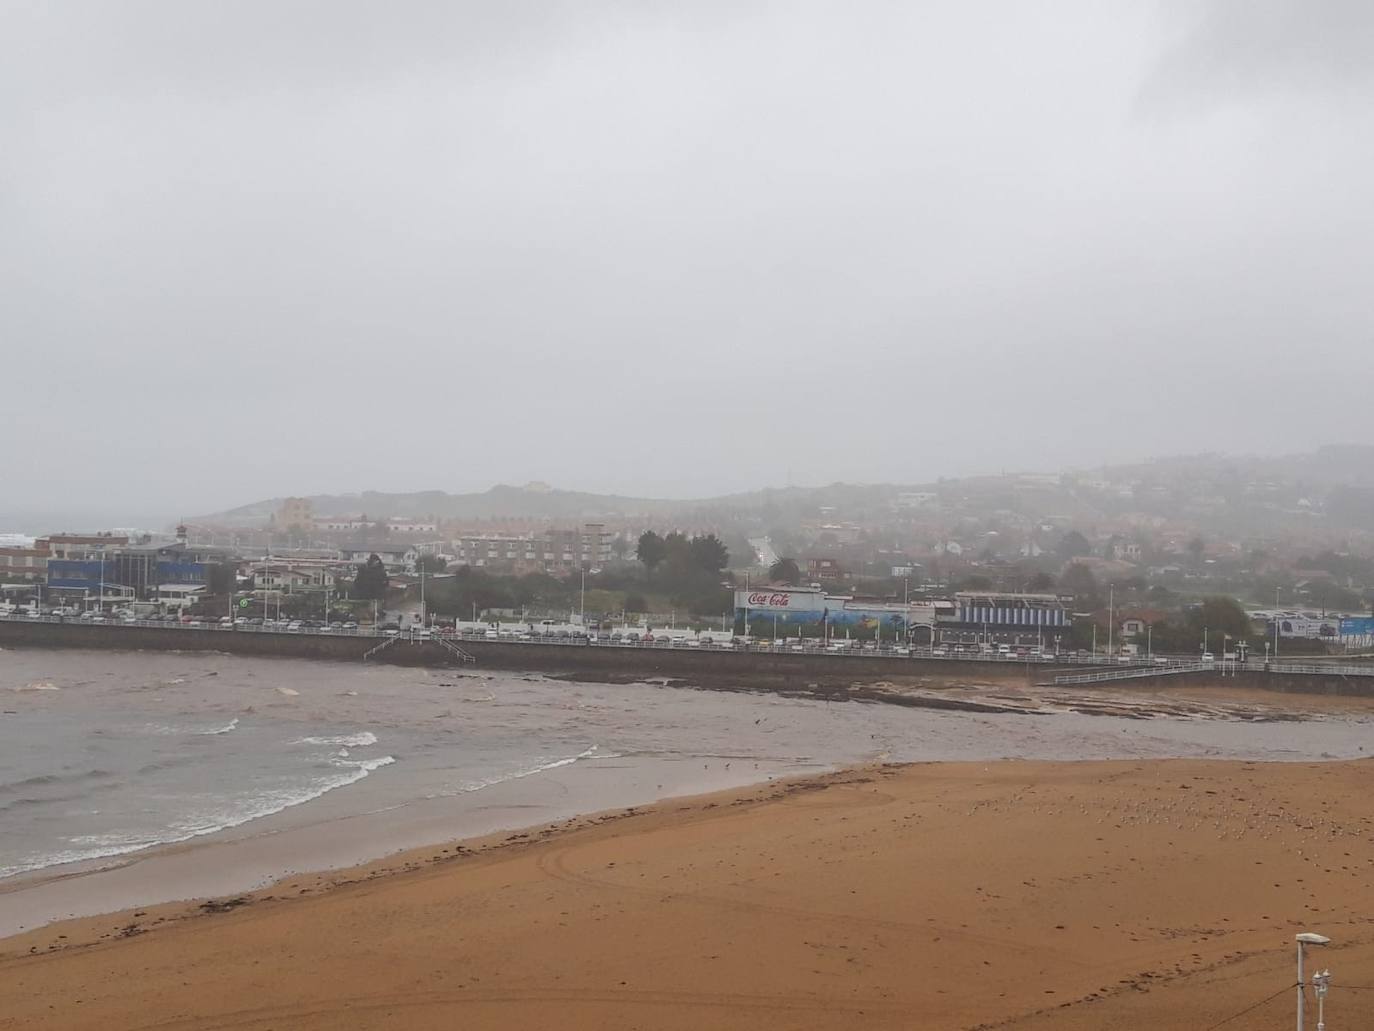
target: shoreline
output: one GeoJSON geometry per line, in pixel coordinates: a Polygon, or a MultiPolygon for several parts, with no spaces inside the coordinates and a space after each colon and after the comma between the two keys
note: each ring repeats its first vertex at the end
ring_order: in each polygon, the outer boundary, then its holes
{"type": "Polygon", "coordinates": [[[327,877],[415,851],[577,821],[589,814],[631,809],[720,792],[748,790],[793,777],[823,776],[834,770],[823,766],[814,773],[800,772],[795,765],[763,761],[698,771],[695,756],[674,757],[592,757],[446,798],[418,798],[373,811],[331,813],[308,809],[310,802],[238,826],[129,853],[25,872],[0,881],[0,948],[9,939],[69,921],[223,896],[257,893],[290,877],[327,877]]]}
{"type": "MultiPolygon", "coordinates": [[[[1331,934],[1331,965],[1355,973],[1374,958],[1374,889],[1363,875],[1374,855],[1361,800],[1374,773],[1371,760],[1296,763],[1231,760],[1162,759],[871,764],[767,784],[611,810],[411,851],[347,870],[288,878],[260,891],[85,918],[0,941],[0,1008],[17,1028],[303,1029],[475,1027],[816,1029],[847,1023],[885,1029],[931,1026],[1178,1031],[1228,1017],[1291,982],[1291,940],[1299,929],[1331,934]]],[[[1349,1015],[1357,1002],[1334,983],[1329,1007],[1349,1015]]],[[[1292,1009],[1287,993],[1257,1020],[1292,1009]]]]}
{"type": "MultiPolygon", "coordinates": [[[[304,872],[346,869],[413,849],[620,808],[874,762],[1047,761],[1184,757],[1296,761],[1355,759],[1374,704],[1365,699],[1335,698],[1300,709],[1280,705],[1281,697],[1251,688],[1089,691],[961,683],[907,690],[895,712],[849,693],[853,706],[833,707],[815,700],[761,702],[764,693],[752,687],[683,687],[659,681],[638,681],[614,703],[615,687],[587,695],[540,694],[540,685],[566,681],[529,675],[512,678],[505,692],[528,691],[515,702],[531,711],[575,712],[585,699],[593,712],[605,703],[641,707],[640,687],[654,706],[679,705],[667,739],[652,737],[597,754],[598,745],[568,761],[437,795],[407,779],[410,761],[392,764],[357,783],[235,826],[121,855],[34,870],[0,881],[0,937],[27,932],[52,922],[180,900],[241,894],[304,872]],[[764,725],[759,732],[711,739],[725,755],[714,755],[696,728],[712,717],[721,724],[764,725]],[[771,728],[808,709],[823,722],[778,745],[771,728]],[[752,700],[716,709],[696,693],[752,700]],[[836,730],[848,724],[848,749],[834,747],[836,730]]],[[[251,667],[227,656],[218,671],[167,664],[148,680],[161,696],[203,700],[207,676],[223,691],[230,662],[245,676],[233,706],[211,705],[194,718],[219,723],[253,711],[252,701],[296,714],[300,694],[274,686],[288,681],[305,689],[311,706],[351,704],[360,686],[368,699],[426,697],[433,726],[448,725],[458,704],[488,705],[494,700],[489,674],[444,673],[417,685],[375,669],[345,684],[328,675],[306,684],[288,659],[251,667]]],[[[354,714],[337,716],[345,726],[370,727],[378,715],[368,703],[354,714]]],[[[66,688],[89,682],[78,679],[61,690],[24,696],[49,707],[66,704],[66,688]]],[[[869,692],[900,691],[891,683],[872,683],[869,692]]],[[[584,740],[601,741],[600,731],[586,729],[584,740]]],[[[406,746],[391,734],[385,748],[406,746]]]]}
{"type": "MultiPolygon", "coordinates": [[[[289,872],[269,882],[240,890],[122,906],[117,909],[58,918],[42,925],[6,933],[0,928],[0,962],[17,955],[31,955],[84,947],[148,932],[155,927],[196,919],[266,902],[288,904],[298,899],[374,880],[416,873],[429,867],[492,854],[503,849],[517,849],[563,835],[633,817],[678,812],[701,813],[725,806],[749,806],[776,800],[797,792],[823,790],[832,784],[855,783],[877,771],[921,764],[862,763],[813,773],[795,774],[688,794],[663,796],[638,804],[609,806],[528,824],[495,827],[470,835],[393,848],[378,856],[346,865],[289,872]],[[32,943],[47,938],[46,948],[32,943]]],[[[33,884],[16,886],[16,891],[88,876],[99,870],[73,872],[37,878],[33,884]]],[[[180,843],[150,848],[144,860],[192,851],[180,843]]],[[[122,869],[137,864],[135,859],[110,869],[122,869]]],[[[0,883],[0,900],[7,891],[0,883]]]]}

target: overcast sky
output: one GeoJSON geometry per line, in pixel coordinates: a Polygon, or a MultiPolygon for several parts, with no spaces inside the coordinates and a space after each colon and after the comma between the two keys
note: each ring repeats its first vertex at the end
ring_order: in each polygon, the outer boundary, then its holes
{"type": "Polygon", "coordinates": [[[1289,452],[1332,441],[1370,442],[1374,252],[1374,5],[1362,0],[886,2],[461,2],[0,0],[0,373],[6,410],[0,510],[193,514],[273,495],[359,490],[470,489],[537,479],[568,488],[690,497],[788,482],[913,480],[1003,469],[1050,469],[1197,450],[1289,452]]]}

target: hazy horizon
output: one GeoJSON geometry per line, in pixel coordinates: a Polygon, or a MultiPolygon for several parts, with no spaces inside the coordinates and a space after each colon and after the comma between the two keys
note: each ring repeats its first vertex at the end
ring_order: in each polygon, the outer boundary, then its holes
{"type": "MultiPolygon", "coordinates": [[[[38,536],[53,532],[72,532],[115,528],[168,529],[180,520],[198,518],[276,500],[292,495],[245,495],[216,508],[197,511],[155,512],[148,510],[108,508],[82,503],[43,509],[16,507],[0,508],[0,534],[38,536]]],[[[1201,453],[1161,455],[1099,463],[1091,466],[989,470],[972,470],[924,480],[896,481],[831,480],[824,483],[762,483],[742,490],[705,494],[622,494],[618,496],[657,501],[703,501],[766,490],[821,489],[831,485],[916,487],[935,484],[942,480],[958,480],[997,476],[1089,474],[1095,471],[1201,459],[1215,459],[1222,462],[1277,461],[1305,456],[1297,453],[1201,453]]],[[[447,495],[482,494],[501,487],[521,489],[537,484],[555,491],[610,496],[616,492],[590,490],[576,484],[496,481],[471,490],[457,490],[434,484],[389,490],[373,487],[318,491],[309,496],[351,497],[372,493],[400,495],[438,492],[447,495]]],[[[1318,449],[1370,446],[1345,443],[1318,444],[1318,449]]],[[[1350,477],[1351,484],[1368,479],[1367,475],[1350,477]]]]}
{"type": "Polygon", "coordinates": [[[470,493],[502,482],[648,497],[706,497],[788,483],[908,483],[1005,470],[1057,471],[1180,453],[1301,453],[1329,441],[1374,442],[1364,418],[1374,366],[1366,277],[1374,254],[1374,207],[1368,197],[1374,8],[1351,0],[879,5],[556,2],[519,5],[282,0],[206,8],[160,0],[42,5],[0,0],[0,327],[11,439],[0,513],[176,519],[275,496],[428,489],[470,493]]]}

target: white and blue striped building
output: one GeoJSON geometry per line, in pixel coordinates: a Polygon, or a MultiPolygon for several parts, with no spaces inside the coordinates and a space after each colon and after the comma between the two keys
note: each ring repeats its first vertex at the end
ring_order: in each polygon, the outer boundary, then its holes
{"type": "Polygon", "coordinates": [[[981,641],[1016,644],[1043,643],[1054,636],[1068,634],[1072,624],[1072,615],[1067,606],[1067,600],[1051,594],[1035,594],[980,592],[961,592],[955,595],[952,617],[941,622],[941,636],[943,640],[970,642],[981,641]]]}

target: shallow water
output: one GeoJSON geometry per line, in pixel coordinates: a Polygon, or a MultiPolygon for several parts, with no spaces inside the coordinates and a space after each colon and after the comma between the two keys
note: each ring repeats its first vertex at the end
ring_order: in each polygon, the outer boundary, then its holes
{"type": "MultiPolygon", "coordinates": [[[[966,713],[658,686],[567,683],[538,675],[494,674],[197,654],[0,650],[0,875],[11,890],[37,874],[126,862],[154,846],[189,841],[237,841],[309,828],[334,827],[309,854],[281,849],[304,869],[362,861],[407,845],[660,797],[877,759],[900,761],[1201,757],[1294,760],[1362,757],[1371,726],[1362,716],[1263,724],[1231,719],[1134,719],[1063,712],[1035,715],[966,713]],[[372,814],[367,830],[344,836],[336,828],[372,814]]],[[[258,854],[253,883],[284,873],[284,862],[258,854]]],[[[222,882],[186,882],[185,892],[216,891],[222,882]]]]}

